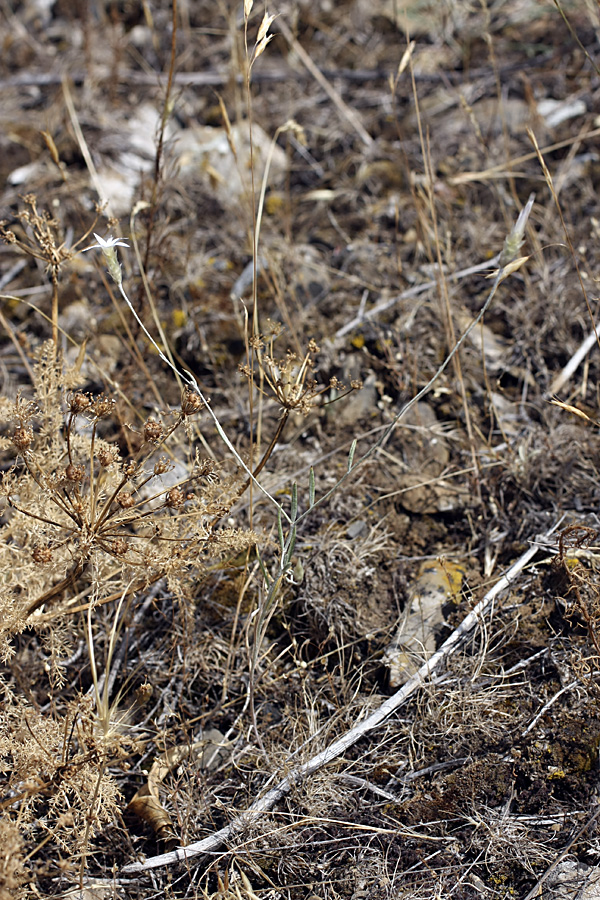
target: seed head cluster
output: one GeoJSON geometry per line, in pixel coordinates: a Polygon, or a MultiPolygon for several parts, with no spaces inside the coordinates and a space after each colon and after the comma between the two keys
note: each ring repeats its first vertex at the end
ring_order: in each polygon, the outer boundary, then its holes
{"type": "MultiPolygon", "coordinates": [[[[181,575],[202,569],[204,556],[213,557],[243,549],[257,540],[253,533],[219,525],[236,492],[228,485],[221,490],[217,461],[189,454],[186,435],[192,417],[202,409],[201,397],[189,389],[184,390],[179,410],[160,417],[150,416],[139,426],[122,424],[116,399],[106,394],[96,395],[80,390],[53,398],[47,382],[39,386],[39,405],[19,397],[11,408],[13,424],[9,432],[15,452],[15,465],[0,482],[0,491],[22,528],[14,544],[20,543],[34,565],[79,575],[90,563],[97,567],[100,560],[115,560],[129,569],[136,584],[148,584],[164,574],[181,584],[181,575]],[[135,453],[123,454],[123,447],[139,447],[135,453]],[[62,418],[55,414],[62,407],[62,418]]],[[[38,608],[45,602],[43,593],[29,604],[28,609],[38,608]]]]}
{"type": "MultiPolygon", "coordinates": [[[[288,349],[284,356],[277,356],[275,350],[275,342],[281,334],[281,324],[268,320],[269,330],[267,334],[254,335],[249,342],[254,353],[258,369],[262,374],[262,382],[279,403],[284,413],[296,412],[305,415],[322,402],[322,396],[328,391],[349,392],[345,386],[334,377],[325,384],[319,384],[313,374],[315,367],[315,358],[321,349],[313,339],[309,340],[306,352],[301,356],[288,349]]],[[[241,365],[240,369],[245,376],[252,379],[256,370],[247,365],[241,365]]],[[[353,381],[349,390],[358,390],[363,386],[359,381],[353,381]]],[[[268,392],[260,385],[256,385],[264,393],[268,392]]]]}

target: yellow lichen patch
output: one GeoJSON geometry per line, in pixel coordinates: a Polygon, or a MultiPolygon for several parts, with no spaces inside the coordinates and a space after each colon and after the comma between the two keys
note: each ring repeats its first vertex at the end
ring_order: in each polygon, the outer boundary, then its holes
{"type": "Polygon", "coordinates": [[[267,197],[265,201],[265,210],[268,215],[273,215],[279,212],[284,206],[285,202],[285,198],[283,194],[279,192],[272,192],[267,197]]]}
{"type": "Polygon", "coordinates": [[[172,311],[172,321],[173,327],[177,329],[184,327],[187,321],[187,316],[184,310],[180,309],[176,309],[172,311]]]}

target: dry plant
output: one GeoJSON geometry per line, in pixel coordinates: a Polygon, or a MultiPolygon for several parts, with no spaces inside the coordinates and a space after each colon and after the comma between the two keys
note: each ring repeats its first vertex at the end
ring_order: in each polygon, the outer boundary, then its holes
{"type": "MultiPolygon", "coordinates": [[[[62,874],[68,877],[79,867],[79,885],[83,889],[89,843],[103,824],[115,818],[120,804],[118,788],[108,766],[121,768],[138,748],[136,733],[128,725],[139,700],[128,700],[126,689],[110,697],[109,675],[121,622],[131,615],[138,597],[161,578],[183,607],[195,600],[201,581],[217,561],[235,556],[258,543],[255,531],[222,524],[233,503],[256,478],[273,452],[291,412],[308,413],[325,391],[343,388],[336,378],[320,389],[310,374],[318,347],[313,341],[302,361],[289,351],[281,360],[274,355],[275,325],[265,343],[259,334],[250,339],[262,392],[270,392],[282,408],[276,432],[258,465],[247,463],[230,441],[190,372],[180,369],[152,337],[125,290],[117,248],[130,246],[125,240],[93,234],[97,242],[83,250],[100,249],[113,282],[162,361],[184,382],[179,409],[128,424],[123,419],[123,408],[135,416],[132,403],[125,407],[118,393],[95,394],[80,388],[85,347],[72,368],[67,367],[58,348],[59,273],[76,255],[98,220],[70,248],[60,239],[60,223],[39,208],[35,195],[26,196],[22,235],[1,224],[4,241],[46,264],[52,280],[51,317],[53,338],[41,346],[34,362],[32,394],[1,402],[5,431],[1,448],[15,459],[3,474],[0,487],[4,508],[0,649],[5,662],[18,653],[19,635],[38,633],[50,653],[45,668],[55,689],[64,683],[60,664],[78,636],[79,613],[86,612],[85,637],[92,680],[92,696],[76,696],[63,712],[42,711],[7,688],[0,738],[7,797],[0,819],[8,843],[25,839],[28,855],[17,859],[3,881],[18,884],[24,863],[34,864],[43,847],[52,842],[66,856],[62,874]],[[215,459],[184,449],[192,434],[191,418],[208,411],[223,441],[247,475],[247,480],[226,476],[215,459]],[[96,646],[102,631],[97,612],[110,604],[116,605],[103,669],[96,646]]],[[[259,661],[257,654],[293,556],[297,500],[288,514],[277,503],[281,557],[274,578],[263,564],[266,600],[258,605],[250,665],[250,695],[252,703],[259,661]],[[289,523],[289,534],[284,538],[283,520],[289,523]]],[[[249,70],[270,40],[266,35],[272,16],[262,22],[249,70]]],[[[155,169],[155,187],[160,177],[166,105],[155,169]]],[[[153,229],[157,198],[154,191],[147,246],[153,229]]],[[[254,363],[246,370],[252,389],[254,363]]],[[[314,478],[309,492],[314,503],[314,478]]]]}
{"type": "Polygon", "coordinates": [[[29,193],[24,196],[24,207],[20,213],[22,233],[6,228],[6,221],[0,221],[0,239],[17,248],[30,257],[44,263],[51,279],[52,285],[51,314],[53,346],[58,347],[59,327],[58,323],[59,313],[59,279],[61,270],[65,264],[72,260],[78,248],[87,238],[95,226],[99,216],[99,210],[93,223],[74,245],[67,247],[64,241],[60,240],[59,234],[60,224],[46,209],[39,210],[36,194],[29,193]]]}
{"type": "Polygon", "coordinates": [[[186,387],[179,410],[165,423],[149,416],[137,436],[141,447],[135,454],[123,458],[117,441],[101,438],[98,432],[109,433],[117,401],[105,395],[93,396],[77,389],[64,394],[59,385],[69,381],[69,373],[59,374],[54,359],[54,347],[50,344],[43,347],[36,365],[35,400],[18,399],[3,410],[14,422],[10,440],[18,453],[18,462],[2,479],[2,494],[12,510],[5,541],[10,533],[10,555],[17,555],[19,564],[5,581],[3,633],[6,639],[30,623],[31,614],[43,608],[45,612],[89,567],[98,602],[113,594],[115,571],[133,594],[166,575],[171,589],[184,596],[186,584],[202,575],[208,560],[235,553],[256,541],[255,533],[218,525],[228,510],[226,496],[220,493],[216,461],[196,455],[186,476],[168,479],[176,464],[168,454],[169,442],[201,407],[199,397],[186,387]],[[55,580],[51,589],[43,590],[42,584],[55,580]],[[63,422],[62,403],[67,411],[63,422]]]}
{"type": "Polygon", "coordinates": [[[193,456],[188,473],[172,478],[177,462],[180,473],[188,468],[187,460],[176,460],[182,444],[176,442],[200,407],[199,397],[186,388],[179,410],[167,415],[165,423],[151,416],[132,434],[140,449],[124,458],[117,440],[107,438],[115,428],[116,399],[62,388],[77,376],[61,370],[53,342],[43,345],[35,365],[34,398],[2,404],[4,417],[12,421],[11,436],[2,440],[4,451],[12,445],[18,455],[13,466],[3,475],[1,489],[5,504],[1,546],[3,579],[0,603],[2,622],[2,656],[6,662],[16,651],[16,636],[25,631],[39,631],[51,653],[47,666],[52,683],[61,684],[60,662],[77,633],[80,610],[88,610],[87,639],[95,697],[73,699],[65,713],[43,712],[6,689],[0,732],[0,751],[9,799],[2,808],[2,825],[8,835],[15,824],[26,834],[30,859],[50,840],[72,861],[81,859],[81,880],[88,841],[102,823],[113,819],[117,806],[118,790],[106,767],[123,763],[136,745],[113,701],[101,686],[94,645],[100,626],[95,619],[99,606],[118,601],[105,669],[110,669],[117,625],[125,598],[133,599],[162,577],[183,605],[193,602],[200,582],[214,562],[242,551],[258,541],[254,531],[221,524],[239,487],[220,475],[215,460],[193,456]]]}
{"type": "MultiPolygon", "coordinates": [[[[83,886],[86,853],[92,836],[119,810],[119,791],[107,766],[123,767],[138,743],[118,705],[122,699],[133,710],[139,701],[109,696],[107,672],[101,677],[95,644],[103,628],[96,615],[101,606],[117,603],[104,667],[109,671],[125,602],[128,617],[134,600],[162,577],[183,606],[195,601],[199,583],[220,559],[238,554],[257,542],[256,532],[222,523],[239,491],[239,479],[227,476],[215,460],[185,449],[192,435],[190,421],[203,407],[202,399],[188,386],[184,387],[179,408],[126,426],[119,413],[119,397],[80,390],[82,354],[74,367],[67,368],[53,339],[40,346],[33,368],[32,395],[2,400],[3,452],[13,455],[13,463],[2,475],[0,490],[4,503],[1,551],[3,576],[0,600],[2,658],[8,662],[18,651],[18,635],[39,633],[50,654],[45,664],[51,687],[59,688],[64,679],[60,663],[78,635],[80,611],[88,611],[86,636],[94,696],[72,698],[65,710],[42,710],[4,685],[5,696],[0,733],[0,755],[7,793],[0,817],[7,844],[21,836],[28,850],[4,876],[5,885],[18,882],[26,862],[35,867],[40,850],[51,841],[66,858],[63,874],[73,873],[79,860],[79,883],[83,886]]],[[[4,239],[47,261],[52,268],[54,285],[57,268],[74,255],[57,242],[56,224],[37,210],[35,198],[28,196],[26,222],[31,225],[38,249],[6,230],[4,239]]],[[[112,248],[123,242],[99,239],[113,276],[121,271],[112,248]]]]}
{"type": "MultiPolygon", "coordinates": [[[[544,730],[544,690],[503,666],[504,655],[513,657],[523,616],[498,613],[495,599],[534,557],[536,546],[464,617],[465,597],[457,599],[448,637],[410,685],[390,697],[380,656],[396,606],[392,579],[405,561],[441,552],[436,533],[459,535],[460,552],[478,558],[489,522],[509,521],[493,562],[508,564],[532,535],[530,514],[516,505],[527,493],[551,494],[546,446],[527,455],[527,436],[508,464],[485,434],[486,414],[478,414],[483,382],[493,407],[491,380],[458,365],[458,353],[492,304],[501,305],[505,279],[527,259],[519,255],[533,201],[530,196],[497,257],[489,258],[490,217],[471,183],[507,177],[516,208],[515,162],[507,143],[501,166],[447,176],[425,103],[419,141],[400,134],[409,189],[390,194],[376,173],[398,172],[398,147],[384,135],[406,100],[399,76],[410,68],[416,108],[425,72],[417,33],[392,80],[393,108],[380,119],[381,98],[370,85],[354,109],[361,77],[374,86],[380,66],[368,72],[374,43],[397,56],[396,20],[371,35],[338,31],[342,7],[306,12],[300,4],[293,30],[280,19],[291,61],[307,70],[347,127],[334,162],[328,108],[301,83],[297,118],[275,121],[271,148],[288,131],[290,160],[307,130],[306,173],[291,167],[284,192],[267,197],[267,176],[241,166],[224,99],[206,112],[220,119],[247,190],[242,224],[198,226],[199,203],[187,217],[166,207],[171,189],[166,124],[174,111],[201,122],[204,107],[177,108],[187,74],[214,75],[223,37],[201,7],[174,0],[163,17],[169,35],[150,34],[153,52],[170,47],[150,179],[131,215],[129,233],[113,219],[95,239],[111,278],[104,281],[148,384],[148,396],[120,358],[114,375],[91,387],[85,347],[69,365],[60,353],[62,286],[81,281],[81,250],[98,219],[74,242],[56,197],[56,219],[29,193],[17,225],[3,228],[4,239],[48,271],[52,340],[34,348],[13,334],[14,348],[31,371],[31,386],[1,401],[3,470],[0,494],[0,647],[6,671],[0,715],[0,762],[4,794],[0,808],[0,898],[55,894],[79,883],[78,897],[90,897],[88,874],[125,864],[118,876],[136,881],[103,882],[98,891],[235,900],[411,896],[510,896],[517,870],[531,880],[560,844],[560,833],[517,813],[513,774],[526,768],[498,747],[509,730],[544,730]],[[384,445],[412,407],[425,397],[459,436],[464,422],[480,506],[421,516],[386,504],[386,515],[373,521],[375,503],[393,498],[384,445]],[[162,277],[192,255],[212,227],[205,258],[217,243],[236,245],[222,268],[252,260],[252,303],[236,337],[247,353],[205,369],[170,336],[173,289],[162,277]],[[264,272],[290,336],[259,307],[259,235],[267,244],[279,203],[285,206],[290,250],[301,236],[321,253],[336,284],[334,304],[294,309],[276,257],[264,272]],[[216,720],[228,729],[235,756],[210,783],[185,752],[198,742],[197,726],[216,720]],[[456,283],[495,265],[488,292],[461,321],[450,305],[453,263],[483,244],[487,259],[454,272],[456,283]],[[365,358],[374,365],[371,407],[331,435],[323,409],[353,389],[365,358]],[[160,809],[159,844],[120,819],[139,779],[160,809]],[[330,318],[339,338],[379,318],[373,353],[319,381],[319,366],[367,348],[368,334],[334,346],[325,342],[330,318]],[[181,31],[217,47],[202,73],[175,72],[181,31]],[[200,880],[185,864],[167,885],[145,882],[149,871],[207,855],[212,861],[200,880]],[[142,669],[155,672],[159,697],[153,710],[142,709],[152,686],[132,687],[142,669]],[[179,795],[172,805],[156,768],[171,758],[179,795]],[[423,327],[416,298],[434,286],[441,300],[423,327]],[[418,262],[425,247],[430,266],[426,282],[396,288],[395,279],[419,282],[418,262]],[[496,486],[482,458],[493,451],[506,476],[496,486]],[[127,283],[116,252],[131,247],[134,273],[127,283]],[[353,168],[368,171],[373,185],[359,197],[353,168]],[[381,354],[401,372],[393,398],[381,354]],[[380,318],[404,305],[407,325],[380,318]],[[210,430],[222,441],[222,463],[210,449],[210,430]],[[461,238],[447,225],[465,208],[461,238]],[[390,227],[396,231],[397,272],[391,265],[390,227]],[[371,431],[359,436],[360,416],[373,419],[371,431]],[[114,833],[125,840],[105,851],[114,833]],[[178,238],[179,259],[167,257],[178,238]],[[128,331],[129,309],[139,328],[128,331]],[[339,467],[340,444],[350,451],[339,467]],[[183,389],[174,403],[172,380],[183,389]]],[[[600,614],[591,555],[598,534],[563,533],[555,567],[573,624],[586,623],[589,639],[576,672],[590,689],[597,680],[600,614]]],[[[289,61],[273,52],[273,71],[260,72],[278,18],[244,0],[243,11],[219,7],[245,57],[219,83],[243,98],[235,114],[253,134],[260,76],[285,73],[289,61]]],[[[180,284],[203,298],[193,313],[200,335],[222,297],[185,273],[180,284]]],[[[451,2],[444,10],[456,55],[464,23],[481,24],[470,7],[451,2]]],[[[539,750],[539,789],[551,792],[560,775],[545,771],[554,757],[539,750]]],[[[549,435],[556,483],[572,449],[557,458],[555,435],[549,435]]],[[[45,141],[67,184],[68,169],[47,131],[45,141]]],[[[470,36],[473,68],[480,63],[480,28],[470,36]]],[[[492,52],[491,12],[483,2],[485,38],[492,52]]],[[[521,299],[517,289],[505,322],[509,333],[521,299]]],[[[492,57],[499,104],[505,85],[492,57]]],[[[516,750],[536,752],[534,734],[516,750]]],[[[165,10],[142,4],[146,19],[165,10]]],[[[354,4],[358,24],[370,6],[354,4]]]]}

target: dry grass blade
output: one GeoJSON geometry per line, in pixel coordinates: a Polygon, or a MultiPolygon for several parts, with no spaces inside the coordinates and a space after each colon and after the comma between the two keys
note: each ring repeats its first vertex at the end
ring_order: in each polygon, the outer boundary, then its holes
{"type": "Polygon", "coordinates": [[[361,122],[358,116],[344,101],[336,89],[331,84],[315,64],[309,55],[294,37],[287,23],[281,18],[279,22],[279,27],[290,47],[330,98],[341,116],[348,121],[363,143],[368,148],[374,144],[373,139],[361,122]]]}

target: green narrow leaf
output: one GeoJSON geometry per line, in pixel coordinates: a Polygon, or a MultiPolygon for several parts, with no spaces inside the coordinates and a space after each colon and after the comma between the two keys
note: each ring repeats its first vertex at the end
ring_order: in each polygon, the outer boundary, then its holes
{"type": "Polygon", "coordinates": [[[268,587],[271,584],[272,580],[270,575],[267,569],[257,548],[256,550],[257,558],[265,583],[268,587]]]}
{"type": "Polygon", "coordinates": [[[314,469],[311,465],[309,475],[309,510],[314,505],[315,499],[315,478],[314,469]]]}
{"type": "Polygon", "coordinates": [[[298,504],[298,500],[297,483],[293,483],[292,488],[291,508],[290,515],[291,521],[293,522],[297,519],[298,504]]]}
{"type": "Polygon", "coordinates": [[[283,553],[285,545],[285,540],[283,532],[281,510],[278,510],[277,520],[278,536],[280,547],[283,553]]]}
{"type": "Polygon", "coordinates": [[[349,473],[352,468],[354,457],[357,445],[357,439],[354,439],[351,446],[348,457],[347,470],[349,473]]]}
{"type": "Polygon", "coordinates": [[[285,569],[290,565],[292,556],[294,550],[296,539],[296,533],[297,531],[295,526],[293,526],[290,533],[289,541],[289,545],[286,551],[283,563],[285,569]]]}

